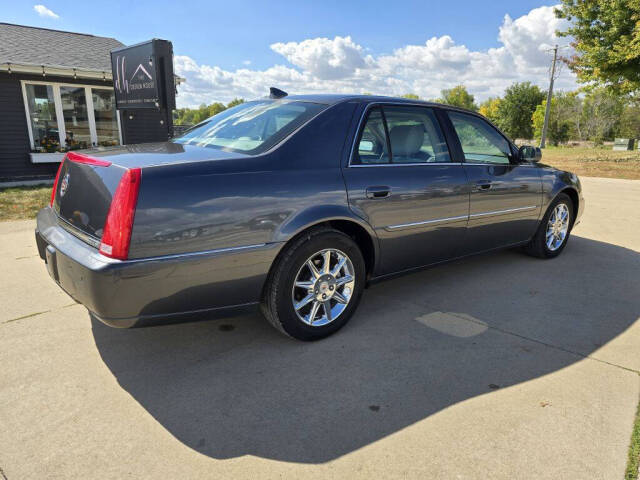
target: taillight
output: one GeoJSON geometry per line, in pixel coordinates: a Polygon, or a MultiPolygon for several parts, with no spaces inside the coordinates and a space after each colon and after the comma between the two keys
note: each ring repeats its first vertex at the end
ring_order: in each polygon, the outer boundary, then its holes
{"type": "Polygon", "coordinates": [[[99,249],[100,253],[109,257],[124,260],[128,258],[131,235],[135,212],[141,180],[141,168],[133,168],[125,172],[120,181],[114,194],[107,216],[99,249]]]}
{"type": "Polygon", "coordinates": [[[87,155],[74,152],[71,151],[66,154],[66,158],[71,161],[77,163],[86,164],[96,166],[100,166],[107,167],[111,165],[111,162],[104,160],[92,157],[87,155]]]}
{"type": "Polygon", "coordinates": [[[50,206],[53,207],[54,200],[55,198],[55,194],[57,190],[58,183],[60,174],[64,163],[64,157],[63,159],[60,163],[54,182],[52,191],[51,193],[50,206]]]}

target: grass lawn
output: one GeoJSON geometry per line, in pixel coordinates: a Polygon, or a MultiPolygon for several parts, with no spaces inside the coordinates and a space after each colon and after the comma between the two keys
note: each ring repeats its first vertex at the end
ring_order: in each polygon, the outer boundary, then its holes
{"type": "Polygon", "coordinates": [[[640,467],[640,402],[637,411],[629,449],[627,467],[625,475],[625,480],[637,480],[640,467]]]}
{"type": "Polygon", "coordinates": [[[0,189],[0,221],[27,219],[35,218],[38,211],[49,203],[51,195],[52,186],[35,186],[33,187],[18,187],[14,188],[0,189]]]}
{"type": "Polygon", "coordinates": [[[600,177],[630,179],[640,179],[640,151],[614,151],[609,147],[596,148],[580,147],[548,147],[543,149],[542,162],[560,169],[573,172],[580,176],[600,177]]]}

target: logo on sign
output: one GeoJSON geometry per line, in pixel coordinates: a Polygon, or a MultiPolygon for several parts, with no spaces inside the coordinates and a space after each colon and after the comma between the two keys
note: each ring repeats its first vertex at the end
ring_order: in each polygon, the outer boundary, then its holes
{"type": "Polygon", "coordinates": [[[68,174],[70,173],[66,173],[66,174],[63,178],[60,188],[60,197],[64,196],[68,188],[70,175],[68,174]]]}

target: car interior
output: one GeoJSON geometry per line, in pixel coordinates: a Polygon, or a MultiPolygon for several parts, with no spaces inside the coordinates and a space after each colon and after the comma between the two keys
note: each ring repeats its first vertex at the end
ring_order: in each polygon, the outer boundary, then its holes
{"type": "Polygon", "coordinates": [[[391,107],[384,110],[391,148],[391,155],[389,155],[387,139],[384,122],[379,109],[374,109],[370,113],[360,138],[356,161],[362,164],[384,164],[393,163],[401,164],[445,162],[450,162],[448,149],[442,134],[434,123],[436,121],[431,112],[427,113],[424,109],[395,108],[391,107]]]}

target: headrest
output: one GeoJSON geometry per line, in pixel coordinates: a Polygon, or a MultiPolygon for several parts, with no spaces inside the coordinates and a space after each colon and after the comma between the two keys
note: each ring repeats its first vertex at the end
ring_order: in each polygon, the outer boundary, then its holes
{"type": "Polygon", "coordinates": [[[420,150],[424,140],[424,127],[421,125],[396,125],[390,131],[390,137],[392,148],[392,152],[394,156],[412,156],[420,150]]]}

